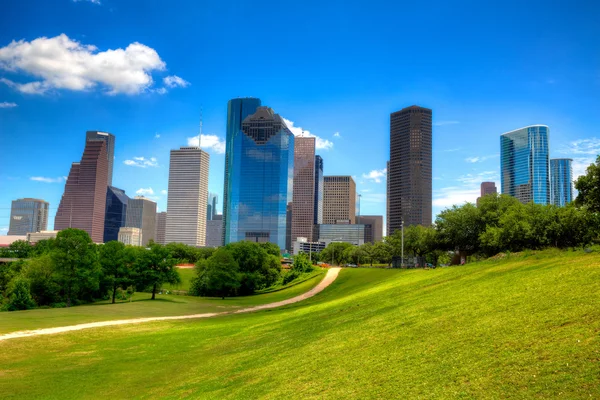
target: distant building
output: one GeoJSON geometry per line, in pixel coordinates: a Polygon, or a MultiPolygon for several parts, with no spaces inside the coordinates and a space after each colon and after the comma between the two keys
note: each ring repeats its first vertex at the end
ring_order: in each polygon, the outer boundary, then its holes
{"type": "Polygon", "coordinates": [[[210,158],[209,154],[198,147],[183,147],[171,151],[170,159],[166,230],[165,237],[165,243],[178,242],[193,246],[204,246],[206,235],[206,217],[208,190],[209,162],[210,158]]]}
{"type": "Polygon", "coordinates": [[[383,216],[367,215],[361,215],[360,218],[359,223],[365,226],[365,242],[374,243],[383,240],[383,216]]]}
{"type": "Polygon", "coordinates": [[[325,249],[327,243],[323,242],[308,242],[308,238],[300,237],[295,241],[293,243],[293,255],[297,255],[300,253],[310,254],[311,253],[318,253],[325,249]]]}
{"type": "Polygon", "coordinates": [[[54,230],[61,230],[69,228],[76,228],[86,231],[94,243],[103,243],[108,179],[108,160],[105,141],[89,140],[86,144],[81,161],[72,164],[65,186],[64,192],[57,211],[54,224],[54,230]]]}
{"type": "Polygon", "coordinates": [[[331,242],[344,242],[356,245],[361,245],[365,243],[365,225],[361,224],[322,224],[316,226],[318,238],[319,236],[318,242],[330,243],[331,242]]]}
{"type": "MultiPolygon", "coordinates": [[[[217,218],[207,221],[206,237],[205,246],[210,247],[218,247],[222,245],[222,235],[223,223],[222,218],[217,218]]],[[[215,215],[215,217],[222,217],[219,215],[215,215]]]]}
{"type": "Polygon", "coordinates": [[[16,241],[23,240],[23,241],[27,240],[27,236],[25,235],[3,235],[5,236],[0,236],[0,248],[6,248],[16,241]]]}
{"type": "Polygon", "coordinates": [[[32,244],[35,244],[40,241],[45,240],[51,239],[55,239],[59,231],[41,231],[39,232],[32,232],[27,234],[27,241],[32,244]]]}
{"type": "Polygon", "coordinates": [[[323,224],[336,224],[342,221],[349,221],[346,223],[354,224],[356,221],[356,185],[352,176],[324,176],[324,183],[323,210],[323,224]]]}
{"type": "Polygon", "coordinates": [[[515,197],[524,204],[532,201],[537,204],[550,204],[550,193],[549,128],[544,125],[533,125],[502,134],[500,138],[501,144],[501,181],[502,193],[515,197]]]}
{"type": "Polygon", "coordinates": [[[129,200],[127,210],[126,221],[125,226],[130,227],[141,228],[141,234],[142,246],[147,246],[150,241],[155,241],[156,225],[156,217],[157,203],[142,196],[137,196],[134,198],[129,200]]]}
{"type": "Polygon", "coordinates": [[[166,225],[167,213],[165,212],[161,212],[156,214],[156,227],[155,242],[159,244],[166,244],[165,239],[166,225]]]}
{"type": "Polygon", "coordinates": [[[118,237],[118,241],[124,243],[125,245],[142,246],[142,231],[140,228],[132,227],[122,227],[119,231],[118,237]]]}
{"type": "Polygon", "coordinates": [[[229,165],[226,190],[226,202],[224,206],[224,214],[225,244],[239,241],[270,242],[278,245],[281,249],[285,249],[288,241],[288,210],[291,209],[294,165],[294,136],[281,117],[268,107],[259,107],[255,112],[244,119],[238,132],[232,134],[231,147],[227,147],[232,153],[226,155],[229,165]]]}
{"type": "Polygon", "coordinates": [[[106,152],[108,163],[108,186],[112,186],[113,172],[114,155],[115,143],[115,136],[110,133],[98,131],[86,131],[86,142],[91,140],[102,141],[106,142],[106,152]]]}
{"type": "Polygon", "coordinates": [[[321,156],[317,155],[315,157],[315,181],[314,204],[314,223],[315,225],[323,223],[323,203],[324,189],[323,160],[321,156]]]}
{"type": "Polygon", "coordinates": [[[572,159],[564,158],[558,159],[551,159],[550,162],[551,188],[551,203],[560,207],[564,207],[573,200],[573,184],[572,159]]]}
{"type": "Polygon", "coordinates": [[[209,193],[208,195],[207,210],[207,221],[212,220],[216,214],[216,208],[218,201],[218,195],[214,193],[209,193]]]}
{"type": "Polygon", "coordinates": [[[483,182],[482,181],[480,191],[481,189],[481,196],[477,198],[476,202],[478,206],[481,198],[481,197],[485,196],[489,194],[497,194],[497,189],[494,182],[483,182]]]}
{"type": "Polygon", "coordinates": [[[294,167],[293,190],[291,233],[291,241],[294,242],[299,237],[312,238],[315,215],[315,151],[316,137],[298,137],[294,138],[294,167]]]}
{"type": "Polygon", "coordinates": [[[432,221],[432,109],[415,106],[411,106],[390,114],[390,150],[389,167],[387,173],[389,210],[387,222],[389,236],[401,228],[403,222],[405,226],[414,225],[430,226],[432,221]]]}
{"type": "Polygon", "coordinates": [[[126,217],[129,198],[122,189],[120,189],[110,186],[107,187],[105,214],[104,233],[103,239],[104,243],[118,240],[118,233],[120,228],[126,225],[126,217]]]}
{"type": "Polygon", "coordinates": [[[23,198],[12,201],[10,222],[9,225],[8,235],[25,235],[30,232],[38,232],[47,229],[47,224],[49,207],[49,203],[43,200],[31,198],[23,198]]]}

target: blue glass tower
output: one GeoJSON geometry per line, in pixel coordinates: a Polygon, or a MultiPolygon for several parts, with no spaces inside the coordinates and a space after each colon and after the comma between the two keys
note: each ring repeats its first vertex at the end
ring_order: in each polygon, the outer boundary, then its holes
{"type": "Polygon", "coordinates": [[[115,241],[118,240],[118,233],[120,228],[125,226],[127,209],[129,198],[123,190],[110,186],[107,187],[104,229],[103,242],[115,241]]]}
{"type": "Polygon", "coordinates": [[[515,197],[523,203],[533,202],[537,204],[550,204],[549,138],[549,127],[542,125],[533,125],[503,134],[501,136],[501,181],[502,193],[515,197]]]}
{"type": "Polygon", "coordinates": [[[550,160],[551,182],[551,203],[560,207],[564,207],[573,200],[572,196],[573,190],[572,159],[564,158],[550,160]]]}
{"type": "Polygon", "coordinates": [[[254,114],[261,105],[261,100],[257,98],[237,98],[229,101],[227,111],[226,142],[225,165],[223,204],[223,217],[222,244],[228,244],[227,234],[229,225],[229,211],[230,203],[228,200],[228,195],[231,191],[230,178],[230,172],[229,167],[233,161],[233,140],[235,135],[241,131],[243,120],[250,115],[254,114]]]}
{"type": "Polygon", "coordinates": [[[224,227],[225,233],[225,244],[244,240],[275,243],[283,250],[286,245],[287,219],[287,210],[292,200],[294,157],[294,137],[281,117],[268,107],[259,107],[254,114],[245,118],[239,131],[233,135],[231,143],[231,155],[228,171],[227,215],[227,223],[224,227]]]}

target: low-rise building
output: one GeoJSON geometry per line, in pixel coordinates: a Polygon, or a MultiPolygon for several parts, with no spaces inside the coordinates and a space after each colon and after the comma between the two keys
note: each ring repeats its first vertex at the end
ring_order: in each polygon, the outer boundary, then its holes
{"type": "Polygon", "coordinates": [[[55,230],[51,230],[53,231],[47,231],[35,232],[27,233],[27,241],[32,244],[34,244],[42,240],[46,240],[56,238],[59,231],[55,230]]]}
{"type": "Polygon", "coordinates": [[[307,254],[312,253],[316,253],[320,252],[325,249],[327,243],[323,242],[309,242],[307,238],[303,237],[298,237],[296,241],[293,242],[293,255],[296,255],[302,252],[307,254]]]}
{"type": "Polygon", "coordinates": [[[121,227],[119,230],[118,241],[123,243],[127,245],[141,246],[143,242],[142,229],[134,227],[121,227]]]}
{"type": "Polygon", "coordinates": [[[331,242],[346,242],[355,245],[361,245],[365,243],[365,225],[361,224],[322,224],[314,226],[317,232],[318,242],[330,243],[331,242]]]}

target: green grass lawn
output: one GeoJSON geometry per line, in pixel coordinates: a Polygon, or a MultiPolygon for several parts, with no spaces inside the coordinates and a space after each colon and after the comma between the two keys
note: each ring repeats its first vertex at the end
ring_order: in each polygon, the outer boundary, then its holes
{"type": "Polygon", "coordinates": [[[373,398],[554,398],[577,399],[600,398],[600,253],[551,252],[431,270],[345,269],[329,288],[310,299],[280,309],[201,320],[171,321],[96,329],[0,342],[0,397],[11,399],[39,398],[58,399],[112,398],[234,399],[257,398],[275,399],[304,398],[358,399],[373,398]]]}
{"type": "Polygon", "coordinates": [[[176,268],[181,278],[181,283],[177,284],[163,284],[162,287],[163,289],[170,290],[187,291],[190,289],[191,281],[196,275],[194,268],[176,268]]]}

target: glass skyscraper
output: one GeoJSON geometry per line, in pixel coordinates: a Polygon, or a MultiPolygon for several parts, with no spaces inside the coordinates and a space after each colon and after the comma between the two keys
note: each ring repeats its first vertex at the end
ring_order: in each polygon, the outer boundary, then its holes
{"type": "Polygon", "coordinates": [[[129,198],[123,190],[108,185],[106,197],[106,206],[104,228],[104,242],[117,241],[120,228],[125,226],[127,209],[129,198]]]}
{"type": "Polygon", "coordinates": [[[543,125],[533,125],[505,133],[501,135],[501,181],[502,193],[515,197],[524,204],[532,201],[537,204],[550,204],[550,193],[549,128],[543,125]]]}
{"type": "Polygon", "coordinates": [[[25,235],[28,233],[33,233],[47,230],[47,226],[49,203],[43,200],[31,198],[23,198],[12,201],[9,229],[7,235],[25,235]]]}
{"type": "Polygon", "coordinates": [[[244,240],[275,243],[282,249],[286,249],[287,211],[292,200],[294,161],[294,137],[281,117],[268,107],[259,107],[256,112],[243,120],[240,130],[232,135],[228,150],[227,158],[229,162],[226,173],[225,206],[228,221],[224,224],[225,244],[244,240]]]}
{"type": "Polygon", "coordinates": [[[572,160],[573,159],[561,158],[559,159],[551,159],[550,162],[551,184],[551,203],[557,206],[561,207],[565,206],[573,200],[572,196],[573,192],[572,160]]]}

